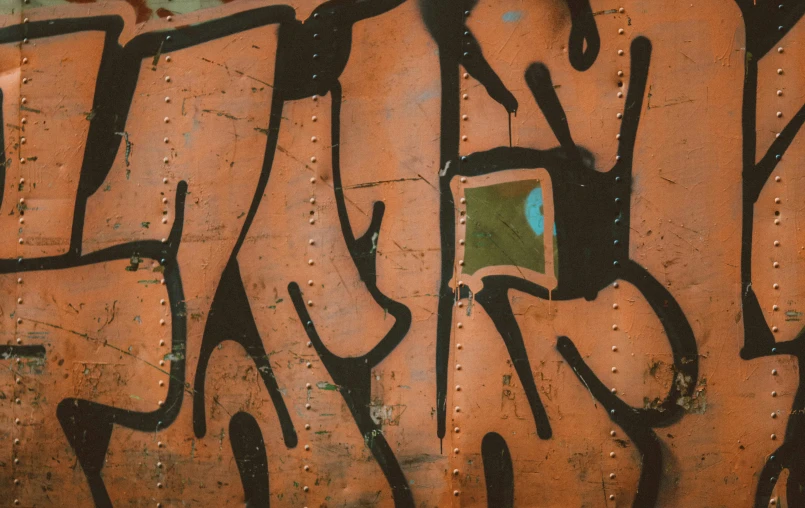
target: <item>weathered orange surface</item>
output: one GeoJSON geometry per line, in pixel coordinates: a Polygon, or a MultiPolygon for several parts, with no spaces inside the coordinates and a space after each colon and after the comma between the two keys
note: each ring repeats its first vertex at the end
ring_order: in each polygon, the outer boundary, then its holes
{"type": "MultiPolygon", "coordinates": [[[[279,75],[309,74],[308,53],[288,51],[287,42],[316,32],[313,11],[326,18],[330,5],[357,10],[383,2],[290,2],[287,17],[244,29],[227,26],[212,40],[203,40],[207,24],[276,4],[270,0],[220,2],[26,2],[4,5],[0,22],[0,81],[5,162],[0,231],[0,363],[0,504],[4,506],[243,506],[311,507],[394,506],[496,506],[481,447],[489,432],[503,437],[511,455],[514,507],[642,506],[640,476],[652,467],[589,383],[581,379],[557,346],[559,337],[569,337],[594,375],[625,404],[654,411],[675,387],[683,391],[668,402],[679,414],[660,425],[640,427],[656,443],[661,462],[650,506],[800,506],[805,479],[803,439],[799,357],[805,292],[803,207],[805,143],[797,133],[805,91],[803,29],[795,14],[762,28],[780,37],[764,55],[747,55],[746,14],[766,3],[727,0],[590,2],[601,48],[590,68],[580,72],[569,62],[570,11],[566,1],[479,0],[474,6],[443,0],[465,25],[445,39],[471,31],[491,69],[519,104],[511,115],[460,62],[452,64],[424,22],[428,1],[401,1],[352,20],[345,58],[308,85],[278,85],[279,75]],[[524,273],[515,262],[473,275],[463,273],[464,189],[461,157],[503,147],[549,150],[561,145],[524,77],[534,62],[545,64],[574,141],[602,175],[619,162],[619,136],[632,73],[632,43],[650,40],[651,56],[634,147],[624,257],[643,267],[678,304],[695,338],[695,353],[675,359],[663,321],[641,289],[617,275],[588,298],[555,298],[554,238],[546,239],[547,274],[524,273]],[[547,298],[515,288],[505,292],[552,434],[540,437],[521,377],[488,305],[475,298],[489,273],[510,275],[546,289],[547,298]],[[182,42],[186,32],[196,38],[185,47],[122,60],[138,72],[127,100],[119,74],[101,83],[103,62],[150,37],[182,42]],[[786,128],[792,140],[754,203],[750,234],[742,227],[747,166],[779,152],[775,136],[786,128]],[[233,443],[243,421],[257,421],[269,471],[241,476],[233,443]],[[748,262],[752,288],[776,348],[746,354],[747,279],[740,270],[748,262]],[[755,160],[747,161],[745,76],[750,60],[757,63],[755,160]],[[54,35],[29,35],[40,22],[104,18],[121,31],[110,36],[97,26],[54,35]],[[408,486],[410,500],[392,487],[371,446],[382,435],[408,486]],[[336,379],[308,334],[312,328],[332,355],[365,358],[346,369],[355,386],[336,379]],[[445,436],[438,436],[437,343],[448,344],[445,436]],[[241,281],[245,298],[220,297],[219,329],[210,324],[212,301],[223,280],[241,281]],[[360,429],[346,399],[368,382],[367,429],[360,429]],[[101,408],[73,432],[64,426],[83,411],[73,400],[91,401],[101,408]],[[455,299],[447,319],[449,334],[438,338],[439,298],[455,299]],[[272,395],[285,403],[296,440],[287,440],[272,395]],[[402,321],[374,292],[408,309],[411,326],[399,333],[402,321]],[[773,454],[789,458],[771,481],[762,472],[773,454]],[[89,140],[92,123],[115,143],[92,148],[89,140]],[[75,447],[101,450],[94,474],[75,447]],[[457,132],[446,132],[446,103],[455,103],[457,132]],[[253,317],[258,349],[246,351],[243,340],[253,317]],[[397,333],[401,339],[373,364],[368,358],[397,333]],[[82,175],[94,175],[83,206],[77,205],[82,175]],[[292,282],[298,285],[308,320],[294,305],[292,282]],[[457,88],[447,87],[440,60],[457,77],[457,88]],[[677,366],[697,361],[697,376],[680,373],[677,366]],[[439,215],[444,198],[454,204],[455,217],[439,215]],[[377,231],[371,229],[378,201],[385,205],[377,231]],[[452,157],[443,152],[447,135],[459,146],[452,157]],[[206,327],[211,349],[208,364],[201,351],[206,327]],[[350,237],[365,247],[356,263],[350,237]],[[160,422],[138,429],[141,414],[160,422]],[[93,473],[109,499],[91,489],[93,473]],[[245,484],[269,486],[265,498],[245,484]],[[16,346],[44,346],[35,356],[16,346]],[[360,258],[377,264],[360,273],[360,258]],[[19,29],[26,40],[2,37],[19,29]],[[112,429],[107,450],[101,429],[112,429]],[[377,273],[372,291],[366,273],[377,273]]],[[[539,166],[521,169],[544,179],[543,192],[558,192],[556,179],[539,166]]],[[[545,233],[554,222],[555,193],[544,198],[545,233]]],[[[558,230],[558,271],[565,255],[562,229],[558,230]]],[[[330,39],[325,39],[321,59],[329,63],[330,39]]]]}

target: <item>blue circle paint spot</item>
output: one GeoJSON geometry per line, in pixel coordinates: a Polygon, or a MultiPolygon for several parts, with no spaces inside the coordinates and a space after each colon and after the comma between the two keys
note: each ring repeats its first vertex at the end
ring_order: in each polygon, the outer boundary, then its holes
{"type": "Polygon", "coordinates": [[[525,213],[527,221],[529,225],[537,235],[543,235],[544,231],[543,195],[541,187],[536,187],[528,195],[525,202],[525,213]]]}

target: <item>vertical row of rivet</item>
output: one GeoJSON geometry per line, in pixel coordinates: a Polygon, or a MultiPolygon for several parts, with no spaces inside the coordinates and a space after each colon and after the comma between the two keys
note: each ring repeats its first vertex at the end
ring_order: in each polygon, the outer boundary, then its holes
{"type": "MultiPolygon", "coordinates": [[[[459,275],[454,285],[456,293],[456,309],[454,317],[455,329],[454,333],[456,350],[454,354],[455,373],[454,378],[456,393],[453,398],[454,408],[452,420],[452,431],[451,440],[453,457],[455,466],[452,471],[453,496],[457,498],[461,495],[461,485],[460,470],[457,465],[461,463],[458,458],[461,452],[460,442],[461,422],[461,403],[462,395],[461,376],[463,367],[462,361],[465,345],[466,334],[463,320],[466,315],[462,310],[464,305],[460,295],[465,286],[459,275]]],[[[456,207],[458,214],[457,234],[459,244],[458,267],[454,272],[461,275],[463,263],[463,247],[465,243],[466,229],[466,199],[464,195],[464,185],[467,181],[466,177],[460,177],[457,195],[461,196],[456,207]]],[[[462,115],[463,120],[468,120],[467,115],[462,115]]],[[[464,77],[469,77],[465,72],[464,77]]],[[[464,98],[468,98],[465,93],[464,98]]]]}
{"type": "MultiPolygon", "coordinates": [[[[316,191],[319,183],[315,170],[310,179],[308,226],[309,230],[308,241],[308,267],[316,266],[316,260],[314,254],[317,244],[315,232],[317,223],[317,196],[316,191]]],[[[318,130],[320,126],[316,109],[319,105],[319,97],[315,94],[312,98],[313,106],[309,111],[313,111],[310,120],[310,161],[312,165],[318,163],[320,146],[319,140],[320,136],[318,130]]],[[[310,500],[310,488],[308,478],[311,473],[310,458],[311,454],[308,453],[305,458],[303,468],[301,485],[304,494],[305,508],[313,504],[310,500]]],[[[306,413],[313,410],[312,390],[315,382],[315,377],[310,370],[305,387],[305,405],[306,413]]],[[[310,418],[305,418],[304,428],[306,432],[304,451],[310,452],[311,448],[309,436],[311,428],[310,418]]],[[[309,291],[307,305],[312,307],[316,304],[312,297],[312,292],[316,282],[312,276],[307,281],[309,291]]],[[[309,360],[305,362],[307,369],[313,369],[313,363],[309,360]]],[[[306,347],[312,349],[313,343],[308,340],[306,347]]],[[[316,271],[310,267],[308,272],[312,274],[316,271]]]]}
{"type": "MultiPolygon", "coordinates": [[[[163,140],[166,150],[162,160],[162,165],[165,171],[162,180],[163,185],[170,185],[169,171],[174,151],[171,145],[172,140],[170,134],[172,121],[176,115],[175,106],[171,98],[171,92],[176,85],[172,76],[170,64],[174,58],[170,55],[165,53],[163,68],[163,79],[166,85],[164,99],[159,99],[164,106],[163,130],[164,134],[163,140]]],[[[162,491],[166,483],[165,462],[163,449],[167,445],[162,441],[157,441],[156,486],[158,492],[157,497],[162,497],[162,491]]],[[[162,216],[160,222],[161,242],[165,244],[170,230],[169,219],[169,200],[170,192],[167,188],[161,192],[162,216]]],[[[165,358],[170,351],[171,344],[160,338],[156,347],[159,366],[163,372],[167,371],[165,358]]],[[[170,312],[168,303],[165,298],[161,298],[159,302],[160,307],[159,318],[160,333],[158,335],[162,337],[162,328],[166,326],[170,312]]],[[[163,379],[158,379],[159,388],[164,387],[167,382],[163,379]]],[[[163,502],[158,500],[156,508],[162,508],[163,502]]],[[[171,41],[171,35],[165,35],[166,42],[171,41]]],[[[161,398],[157,403],[160,407],[165,403],[161,398]]],[[[165,284],[165,278],[161,278],[161,285],[165,284]]],[[[164,267],[165,260],[159,260],[164,267]]]]}
{"type": "MultiPolygon", "coordinates": [[[[30,107],[26,92],[26,86],[30,80],[27,74],[29,58],[27,48],[28,40],[26,37],[20,47],[20,81],[19,130],[20,134],[19,143],[19,167],[20,177],[18,191],[20,196],[18,205],[19,219],[17,261],[21,268],[23,264],[25,244],[24,233],[26,202],[22,193],[31,187],[25,185],[26,181],[25,177],[29,166],[25,166],[26,159],[23,145],[27,142],[25,128],[28,122],[26,111],[30,107]]],[[[20,505],[22,496],[21,449],[28,440],[23,431],[28,421],[23,421],[25,412],[23,407],[26,391],[22,359],[17,357],[13,364],[15,382],[14,399],[14,430],[12,475],[13,479],[13,505],[20,505]]],[[[23,302],[23,293],[24,287],[23,272],[19,271],[17,280],[16,307],[12,315],[15,320],[15,342],[19,345],[23,344],[23,320],[20,315],[20,308],[23,302]]],[[[23,24],[28,24],[28,18],[23,18],[23,24]]]]}

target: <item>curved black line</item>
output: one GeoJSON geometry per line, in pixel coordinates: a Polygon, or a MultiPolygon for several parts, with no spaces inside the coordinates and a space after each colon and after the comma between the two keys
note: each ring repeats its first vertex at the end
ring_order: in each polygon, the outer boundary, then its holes
{"type": "Polygon", "coordinates": [[[505,440],[499,433],[489,432],[482,438],[481,450],[486,487],[488,508],[514,508],[514,476],[511,455],[505,440]]]}
{"type": "Polygon", "coordinates": [[[589,0],[567,0],[571,16],[571,29],[569,37],[568,50],[569,61],[575,70],[582,71],[588,70],[596,60],[600,50],[600,37],[589,0]]]}
{"type": "Polygon", "coordinates": [[[370,413],[371,397],[371,383],[372,369],[377,365],[370,362],[369,354],[359,357],[342,358],[335,355],[324,345],[317,332],[306,307],[300,288],[294,281],[288,285],[289,295],[311,343],[321,359],[324,366],[337,386],[359,429],[366,445],[377,462],[391,488],[395,507],[400,508],[413,508],[415,505],[409,485],[391,447],[386,440],[381,429],[373,420],[370,413]]]}
{"type": "Polygon", "coordinates": [[[230,441],[243,487],[246,508],[269,508],[270,504],[268,463],[266,448],[260,427],[253,416],[244,412],[238,412],[230,419],[229,430],[230,441]]]}
{"type": "Polygon", "coordinates": [[[484,278],[484,288],[475,295],[476,300],[484,309],[493,322],[505,345],[517,373],[526,396],[535,421],[537,434],[542,440],[550,439],[552,435],[551,425],[537,389],[534,377],[520,328],[512,311],[508,296],[508,288],[504,285],[495,284],[495,277],[484,278]]]}

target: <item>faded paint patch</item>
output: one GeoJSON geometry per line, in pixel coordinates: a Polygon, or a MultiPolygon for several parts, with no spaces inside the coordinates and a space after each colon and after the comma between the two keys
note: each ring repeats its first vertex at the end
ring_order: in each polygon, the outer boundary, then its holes
{"type": "Polygon", "coordinates": [[[512,10],[514,11],[508,11],[504,13],[502,17],[503,21],[507,23],[518,22],[522,17],[522,11],[512,10]]]}

